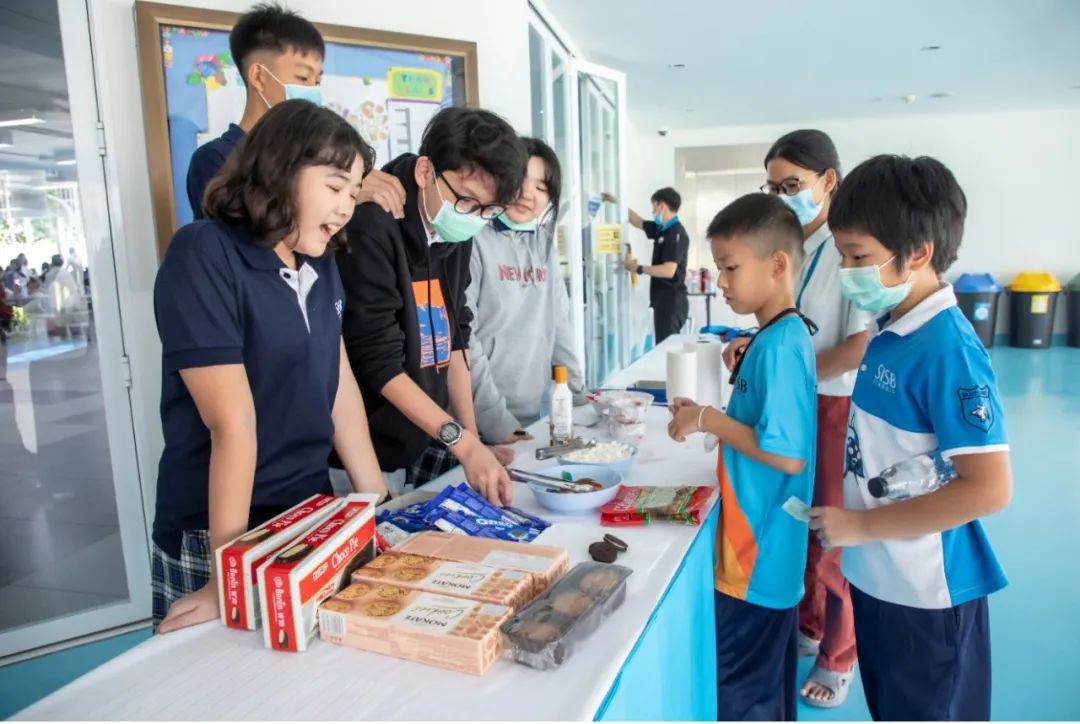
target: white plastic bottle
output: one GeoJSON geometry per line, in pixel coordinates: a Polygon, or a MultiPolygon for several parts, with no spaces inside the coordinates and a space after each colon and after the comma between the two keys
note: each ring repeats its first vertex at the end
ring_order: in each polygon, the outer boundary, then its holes
{"type": "Polygon", "coordinates": [[[894,500],[902,500],[932,492],[946,484],[956,476],[955,470],[951,462],[935,450],[914,457],[891,466],[882,471],[880,475],[869,480],[868,485],[869,492],[876,498],[888,498],[894,500]]]}
{"type": "Polygon", "coordinates": [[[573,396],[568,385],[568,369],[564,366],[554,366],[553,371],[554,383],[551,390],[549,407],[550,413],[549,422],[551,445],[560,445],[568,443],[573,438],[572,422],[573,396]]]}

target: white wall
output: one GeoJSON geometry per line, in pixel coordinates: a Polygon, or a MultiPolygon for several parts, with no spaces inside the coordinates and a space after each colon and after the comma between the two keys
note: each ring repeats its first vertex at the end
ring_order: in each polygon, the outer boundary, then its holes
{"type": "MultiPolygon", "coordinates": [[[[134,413],[140,453],[140,469],[148,506],[152,504],[157,465],[162,446],[158,408],[160,392],[160,348],[153,319],[152,290],[157,264],[139,80],[133,0],[90,0],[92,30],[99,98],[109,152],[106,161],[126,343],[132,366],[134,413]]],[[[387,3],[316,0],[287,0],[286,4],[313,21],[473,41],[477,43],[480,104],[506,117],[519,131],[529,131],[530,115],[527,0],[471,0],[467,8],[435,0],[396,0],[387,3]]],[[[205,0],[182,4],[243,13],[254,0],[205,0]]]]}
{"type": "MultiPolygon", "coordinates": [[[[630,178],[646,188],[674,181],[674,149],[679,148],[771,142],[784,133],[797,128],[819,128],[830,134],[838,148],[845,171],[867,158],[883,152],[936,156],[954,172],[967,196],[969,207],[963,247],[949,277],[968,271],[989,271],[1004,285],[1020,270],[1051,270],[1063,283],[1080,272],[1080,227],[1073,218],[1076,207],[1075,174],[1080,165],[1080,112],[1061,110],[887,119],[819,119],[793,123],[672,131],[667,138],[652,144],[647,158],[631,157],[630,178]]],[[[1064,313],[1058,312],[1059,332],[1064,322],[1064,313]]]]}

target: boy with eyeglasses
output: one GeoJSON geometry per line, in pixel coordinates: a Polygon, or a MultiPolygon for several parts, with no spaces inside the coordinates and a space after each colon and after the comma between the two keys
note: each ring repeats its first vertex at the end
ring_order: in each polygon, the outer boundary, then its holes
{"type": "Polygon", "coordinates": [[[447,108],[437,113],[425,130],[418,155],[404,154],[382,169],[399,180],[406,193],[403,218],[397,219],[375,203],[360,204],[347,228],[348,248],[339,252],[338,263],[347,298],[342,329],[350,362],[363,393],[376,452],[391,491],[427,482],[447,469],[443,459],[449,456],[463,464],[466,480],[494,503],[510,503],[511,484],[504,466],[513,457],[509,449],[485,447],[478,434],[467,358],[472,313],[466,303],[473,236],[515,200],[523,181],[528,158],[523,143],[505,119],[481,109],[447,108]]]}

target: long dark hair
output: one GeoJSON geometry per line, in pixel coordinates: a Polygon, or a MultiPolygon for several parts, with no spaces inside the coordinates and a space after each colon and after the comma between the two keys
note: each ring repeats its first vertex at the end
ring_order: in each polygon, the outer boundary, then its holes
{"type": "Polygon", "coordinates": [[[837,150],[831,138],[822,131],[814,129],[802,129],[788,133],[776,141],[765,156],[764,163],[766,167],[770,161],[780,158],[820,175],[832,168],[837,176],[836,185],[831,192],[834,196],[842,180],[840,160],[837,150]]]}
{"type": "MultiPolygon", "coordinates": [[[[349,171],[358,155],[363,161],[364,173],[369,172],[374,161],[374,152],[351,125],[336,113],[302,99],[283,101],[268,111],[229,157],[221,171],[212,179],[205,192],[203,204],[207,217],[249,227],[258,246],[271,248],[295,230],[297,218],[295,194],[298,175],[305,167],[327,165],[349,171]]],[[[345,244],[345,231],[343,227],[330,241],[335,248],[345,244]]]]}
{"type": "Polygon", "coordinates": [[[544,181],[551,204],[552,212],[550,223],[556,223],[560,204],[562,181],[561,166],[557,155],[552,148],[543,141],[537,138],[526,137],[522,139],[524,143],[527,154],[530,159],[535,156],[541,159],[545,165],[544,181]]]}

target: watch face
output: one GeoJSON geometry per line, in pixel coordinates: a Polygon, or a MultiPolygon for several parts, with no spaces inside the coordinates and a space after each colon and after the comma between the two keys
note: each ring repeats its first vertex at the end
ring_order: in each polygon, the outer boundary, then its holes
{"type": "Polygon", "coordinates": [[[454,422],[448,422],[441,426],[439,430],[439,438],[443,444],[450,445],[458,441],[461,435],[461,426],[454,422]]]}

